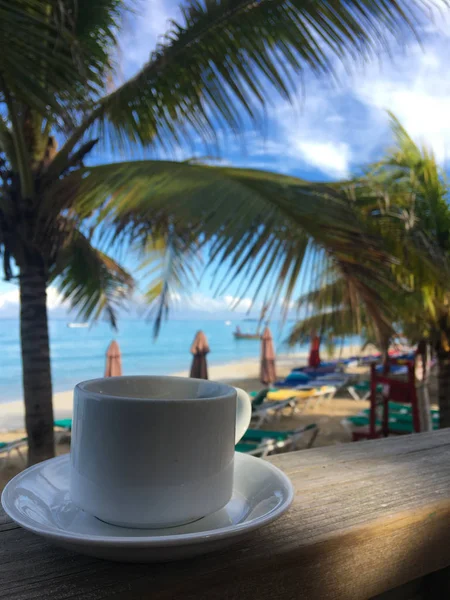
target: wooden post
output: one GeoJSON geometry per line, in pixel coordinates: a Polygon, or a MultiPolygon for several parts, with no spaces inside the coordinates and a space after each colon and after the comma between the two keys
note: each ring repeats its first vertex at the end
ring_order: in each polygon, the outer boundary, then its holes
{"type": "Polygon", "coordinates": [[[375,364],[372,364],[371,367],[370,396],[370,415],[369,434],[369,438],[373,439],[377,437],[376,422],[377,417],[376,390],[377,386],[376,377],[375,364]]]}

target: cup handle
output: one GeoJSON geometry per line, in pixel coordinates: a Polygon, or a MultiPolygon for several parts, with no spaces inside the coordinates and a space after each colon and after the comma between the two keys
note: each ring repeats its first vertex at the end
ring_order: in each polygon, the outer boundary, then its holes
{"type": "Polygon", "coordinates": [[[238,443],[245,433],[249,426],[251,418],[252,412],[252,406],[250,398],[248,394],[243,390],[239,388],[235,388],[237,393],[236,418],[235,443],[238,443]]]}

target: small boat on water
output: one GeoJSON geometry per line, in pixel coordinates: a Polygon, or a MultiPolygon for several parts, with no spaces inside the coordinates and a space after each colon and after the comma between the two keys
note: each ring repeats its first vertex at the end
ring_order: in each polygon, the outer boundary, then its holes
{"type": "Polygon", "coordinates": [[[261,337],[259,333],[253,333],[255,334],[249,333],[244,333],[236,331],[235,332],[234,330],[233,335],[236,339],[260,339],[261,337]]]}
{"type": "Polygon", "coordinates": [[[233,333],[234,338],[237,339],[260,339],[259,326],[256,333],[245,333],[241,331],[239,326],[237,326],[235,331],[233,333]]]}
{"type": "Polygon", "coordinates": [[[79,323],[73,322],[75,323],[68,323],[67,326],[69,328],[85,328],[89,327],[89,323],[79,323]]]}
{"type": "Polygon", "coordinates": [[[238,324],[233,334],[235,339],[260,340],[261,338],[261,334],[260,332],[262,323],[265,317],[268,307],[266,304],[261,310],[261,314],[259,319],[249,318],[244,319],[244,321],[251,322],[257,322],[258,324],[256,330],[256,332],[252,333],[246,333],[241,331],[241,330],[238,324]]]}

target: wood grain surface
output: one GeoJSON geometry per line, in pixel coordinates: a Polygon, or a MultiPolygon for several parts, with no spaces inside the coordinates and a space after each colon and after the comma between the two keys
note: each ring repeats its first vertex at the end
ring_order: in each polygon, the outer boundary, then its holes
{"type": "MultiPolygon", "coordinates": [[[[152,565],[122,564],[99,560],[62,550],[19,528],[0,511],[0,598],[63,600],[81,598],[86,600],[113,599],[252,600],[361,600],[371,598],[402,585],[412,593],[385,597],[420,598],[417,590],[426,588],[420,583],[407,583],[450,565],[450,430],[317,449],[276,456],[270,460],[291,477],[296,491],[294,503],[289,512],[278,521],[226,550],[186,561],[152,565]]],[[[439,590],[448,585],[449,569],[443,572],[439,590]]],[[[435,592],[427,597],[440,599],[439,592],[435,592]]]]}

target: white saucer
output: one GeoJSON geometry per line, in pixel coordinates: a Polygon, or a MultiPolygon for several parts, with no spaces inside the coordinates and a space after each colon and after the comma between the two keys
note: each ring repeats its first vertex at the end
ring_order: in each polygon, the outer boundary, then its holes
{"type": "Polygon", "coordinates": [[[219,511],[193,523],[172,528],[156,529],[133,529],[114,526],[96,519],[74,505],[69,496],[69,455],[58,457],[33,466],[19,474],[8,483],[3,492],[1,499],[4,510],[17,523],[26,529],[43,536],[60,546],[82,553],[106,559],[131,562],[156,562],[179,559],[203,554],[228,545],[255,529],[272,522],[287,510],[293,500],[293,487],[287,476],[269,462],[236,452],[233,496],[229,503],[219,511]]]}

